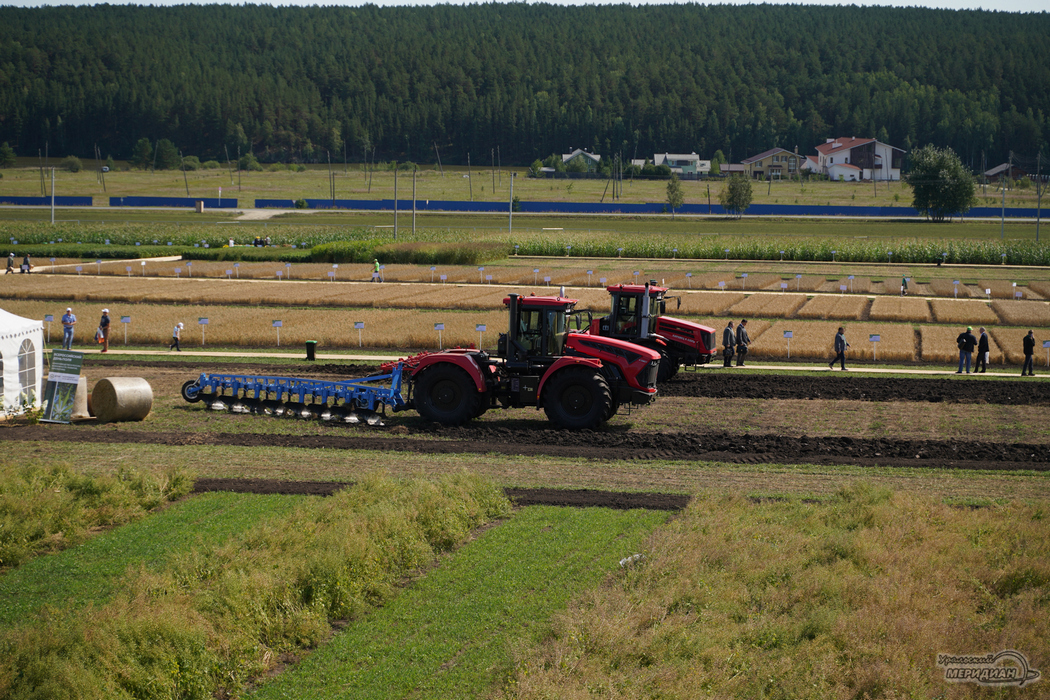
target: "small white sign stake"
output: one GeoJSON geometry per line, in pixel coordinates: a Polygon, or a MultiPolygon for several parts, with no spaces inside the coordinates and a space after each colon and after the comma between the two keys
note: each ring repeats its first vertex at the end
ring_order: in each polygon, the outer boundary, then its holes
{"type": "Polygon", "coordinates": [[[272,320],[272,326],[277,329],[277,347],[280,348],[280,330],[283,325],[282,320],[272,320]]]}
{"type": "Polygon", "coordinates": [[[869,339],[873,344],[873,361],[877,359],[877,344],[881,339],[880,335],[873,334],[869,335],[869,339]]]}
{"type": "Polygon", "coordinates": [[[362,333],[364,326],[364,322],[355,322],[354,325],[355,329],[357,329],[359,333],[359,347],[362,347],[362,333]]]}
{"type": "Polygon", "coordinates": [[[438,332],[439,336],[439,350],[443,349],[442,337],[442,333],[444,329],[444,323],[434,323],[434,329],[438,332]]]}

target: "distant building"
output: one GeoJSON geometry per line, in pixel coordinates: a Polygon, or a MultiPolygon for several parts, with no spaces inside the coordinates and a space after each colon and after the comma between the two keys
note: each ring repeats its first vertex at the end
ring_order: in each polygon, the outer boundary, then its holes
{"type": "Polygon", "coordinates": [[[562,161],[566,166],[572,161],[579,159],[585,164],[587,172],[597,172],[600,162],[601,156],[589,152],[583,149],[575,149],[570,153],[562,155],[562,161]]]}
{"type": "Polygon", "coordinates": [[[741,162],[749,176],[758,179],[781,179],[794,176],[798,173],[803,159],[797,152],[792,152],[782,148],[774,148],[746,159],[741,162]]]}
{"type": "Polygon", "coordinates": [[[1028,175],[1026,171],[1018,166],[1004,163],[984,172],[984,177],[991,179],[996,179],[1003,178],[1013,180],[1020,180],[1028,175]]]}
{"type": "Polygon", "coordinates": [[[720,174],[724,176],[737,175],[747,175],[748,171],[746,166],[742,164],[720,164],[720,174]]]}
{"type": "Polygon", "coordinates": [[[710,160],[701,160],[696,153],[686,154],[678,154],[664,153],[662,154],[654,154],[653,158],[653,162],[655,166],[664,165],[670,167],[671,171],[680,175],[693,176],[700,174],[706,174],[710,172],[711,163],[710,160]]]}
{"type": "Polygon", "coordinates": [[[826,174],[832,179],[837,180],[841,174],[845,179],[864,180],[900,180],[902,160],[905,152],[901,149],[880,142],[875,139],[850,137],[850,138],[829,139],[823,144],[816,147],[819,172],[826,174]],[[853,165],[857,172],[852,168],[834,168],[834,166],[853,165]],[[846,177],[853,174],[852,178],[846,177]]]}

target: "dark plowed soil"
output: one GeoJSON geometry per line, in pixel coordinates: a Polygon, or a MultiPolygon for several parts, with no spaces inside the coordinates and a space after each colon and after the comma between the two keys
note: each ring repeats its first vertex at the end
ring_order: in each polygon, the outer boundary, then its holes
{"type": "Polygon", "coordinates": [[[659,386],[660,395],[691,397],[789,399],[833,399],[884,402],[894,401],[976,403],[1008,405],[1050,405],[1050,383],[1015,380],[987,380],[974,376],[962,375],[950,378],[881,378],[827,373],[810,376],[783,376],[760,374],[735,374],[730,370],[725,372],[709,371],[682,374],[659,386]]]}
{"type": "MultiPolygon", "coordinates": [[[[660,395],[683,397],[794,399],[833,399],[881,402],[894,401],[968,403],[1010,405],[1050,405],[1050,383],[1027,380],[986,380],[975,376],[895,378],[867,377],[829,372],[808,376],[761,374],[746,374],[714,368],[682,373],[659,387],[660,395]]],[[[317,364],[304,361],[301,366],[211,362],[203,369],[215,373],[273,375],[286,375],[299,377],[360,378],[380,373],[378,366],[347,364],[317,364]]],[[[174,367],[171,362],[106,360],[91,358],[91,365],[98,366],[174,367]]],[[[195,368],[188,368],[187,378],[194,376],[195,368]]]]}
{"type": "MultiPolygon", "coordinates": [[[[509,488],[504,491],[511,501],[520,506],[543,505],[577,507],[601,507],[624,510],[639,509],[678,511],[685,507],[690,500],[689,496],[677,494],[639,493],[629,493],[595,490],[572,490],[509,488]]],[[[341,482],[287,481],[264,479],[227,479],[210,478],[197,480],[193,488],[196,493],[219,491],[260,494],[301,495],[328,496],[351,484],[341,482]]]]}
{"type": "Polygon", "coordinates": [[[0,431],[0,440],[57,441],[178,445],[273,446],[313,449],[362,449],[430,454],[488,453],[592,459],[597,460],[701,460],[749,463],[818,464],[845,463],[869,466],[894,466],[1000,470],[1009,469],[1050,470],[1050,449],[1043,445],[931,440],[865,439],[846,437],[797,437],[719,433],[647,433],[612,430],[590,431],[567,431],[530,427],[479,425],[451,428],[435,425],[419,430],[416,435],[444,438],[437,440],[392,435],[388,428],[374,428],[368,436],[298,436],[259,434],[153,432],[107,432],[78,430],[76,426],[10,426],[0,431]]]}

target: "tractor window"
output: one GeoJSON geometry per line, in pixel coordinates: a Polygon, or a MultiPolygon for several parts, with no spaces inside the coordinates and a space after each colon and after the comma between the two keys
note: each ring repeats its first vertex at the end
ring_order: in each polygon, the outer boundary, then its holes
{"type": "Polygon", "coordinates": [[[519,319],[518,340],[530,355],[536,354],[543,351],[542,344],[542,328],[543,316],[542,311],[534,309],[523,309],[520,314],[519,319]]]}
{"type": "Polygon", "coordinates": [[[549,310],[547,313],[547,321],[549,332],[549,342],[548,355],[557,356],[562,354],[567,334],[567,330],[566,315],[564,311],[558,310],[549,310]]]}
{"type": "Polygon", "coordinates": [[[637,326],[638,320],[638,300],[636,296],[620,295],[617,300],[616,315],[616,333],[627,333],[634,332],[637,326]]]}

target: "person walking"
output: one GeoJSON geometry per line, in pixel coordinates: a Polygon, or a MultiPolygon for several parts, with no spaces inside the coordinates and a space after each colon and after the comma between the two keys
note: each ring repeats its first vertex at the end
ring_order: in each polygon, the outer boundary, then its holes
{"type": "Polygon", "coordinates": [[[829,369],[833,369],[835,362],[839,360],[842,371],[847,371],[845,364],[845,352],[851,345],[845,340],[843,327],[839,327],[834,342],[834,349],[836,355],[829,365],[829,369]]]}
{"type": "Polygon", "coordinates": [[[965,372],[970,373],[972,354],[977,344],[977,339],[972,333],[972,327],[968,326],[965,331],[957,337],[957,344],[960,352],[959,361],[959,366],[956,374],[962,374],[965,365],[965,372]]]}
{"type": "Polygon", "coordinates": [[[30,260],[30,256],[27,252],[24,257],[23,262],[21,268],[21,272],[26,274],[30,273],[32,268],[30,260]]]}
{"type": "Polygon", "coordinates": [[[76,322],[76,318],[72,311],[71,307],[67,307],[66,312],[61,319],[63,327],[63,336],[62,349],[71,351],[74,334],[74,330],[76,322]]]}
{"type": "Polygon", "coordinates": [[[7,260],[6,270],[5,274],[11,274],[14,270],[15,257],[15,253],[11,252],[7,260]]]}
{"type": "Polygon", "coordinates": [[[723,351],[724,367],[731,367],[734,353],[736,338],[732,321],[729,321],[723,332],[722,342],[724,347],[723,351]]]}
{"type": "Polygon", "coordinates": [[[908,279],[906,276],[902,276],[901,289],[901,296],[906,296],[908,288],[908,279]]]}
{"type": "Polygon", "coordinates": [[[976,360],[974,366],[974,373],[985,373],[990,355],[990,347],[989,340],[985,327],[979,329],[979,335],[976,360]]]}
{"type": "Polygon", "coordinates": [[[110,328],[110,320],[108,308],[103,308],[99,327],[103,348],[100,352],[104,353],[108,352],[108,340],[110,328]]]}
{"type": "Polygon", "coordinates": [[[180,344],[181,332],[184,326],[183,322],[178,322],[173,329],[172,343],[169,347],[169,352],[173,349],[181,352],[180,344]]]}
{"type": "Polygon", "coordinates": [[[1033,370],[1034,366],[1034,356],[1035,340],[1033,331],[1029,330],[1027,334],[1023,339],[1023,353],[1025,357],[1024,363],[1022,367],[1022,376],[1026,375],[1027,368],[1027,376],[1034,376],[1033,370]]]}
{"type": "Polygon", "coordinates": [[[381,282],[380,271],[380,265],[378,259],[375,259],[373,269],[372,282],[381,282]]]}
{"type": "Polygon", "coordinates": [[[736,345],[737,359],[736,366],[740,367],[744,365],[745,356],[748,352],[748,347],[751,343],[746,327],[747,323],[747,319],[742,319],[737,326],[736,337],[736,345]]]}

